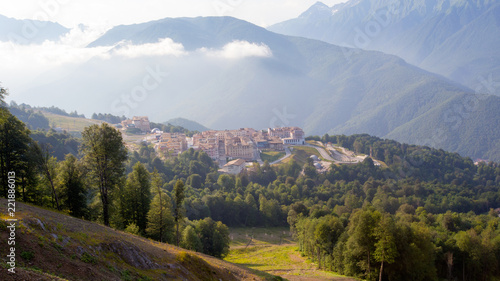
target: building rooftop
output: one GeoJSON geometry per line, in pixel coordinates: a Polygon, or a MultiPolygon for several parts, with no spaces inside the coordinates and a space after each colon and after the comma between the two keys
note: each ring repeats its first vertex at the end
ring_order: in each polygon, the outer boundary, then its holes
{"type": "Polygon", "coordinates": [[[239,166],[245,164],[246,162],[245,160],[241,159],[235,159],[237,160],[233,160],[224,165],[224,167],[228,166],[235,165],[239,166]]]}

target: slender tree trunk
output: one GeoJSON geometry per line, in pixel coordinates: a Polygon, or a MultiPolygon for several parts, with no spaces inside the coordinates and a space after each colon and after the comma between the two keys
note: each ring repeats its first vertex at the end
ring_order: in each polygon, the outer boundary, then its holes
{"type": "Polygon", "coordinates": [[[370,263],[370,252],[368,249],[368,274],[370,275],[371,274],[370,263]]]}
{"type": "Polygon", "coordinates": [[[103,197],[102,195],[103,207],[103,216],[104,224],[105,226],[109,226],[109,211],[108,206],[107,197],[105,194],[103,197]]]}
{"type": "MultiPolygon", "coordinates": [[[[6,199],[8,195],[8,185],[6,184],[7,182],[7,176],[5,172],[6,169],[4,161],[3,153],[0,153],[0,171],[1,177],[0,182],[3,188],[3,195],[6,199]]],[[[0,149],[3,150],[4,148],[5,147],[1,147],[0,149]]]]}
{"type": "Polygon", "coordinates": [[[109,226],[109,213],[107,191],[106,183],[106,179],[101,176],[100,185],[101,185],[100,190],[101,195],[101,199],[103,206],[103,218],[104,224],[105,226],[109,226]]]}
{"type": "Polygon", "coordinates": [[[53,181],[52,176],[50,173],[48,166],[44,168],[47,170],[45,171],[48,179],[51,186],[52,191],[54,199],[55,199],[56,206],[59,211],[61,210],[58,198],[53,181]]]}
{"type": "Polygon", "coordinates": [[[160,204],[160,242],[163,242],[163,221],[162,217],[163,213],[162,207],[163,209],[161,195],[161,190],[159,186],[158,188],[160,204]]]}
{"type": "MultiPolygon", "coordinates": [[[[104,165],[101,169],[99,177],[100,179],[100,187],[101,199],[103,206],[103,218],[104,224],[105,226],[109,226],[109,216],[108,195],[108,183],[107,178],[105,174],[107,167],[104,165]]],[[[106,156],[104,160],[105,162],[106,160],[106,156]]]]}
{"type": "Polygon", "coordinates": [[[51,186],[53,200],[55,200],[57,210],[61,210],[61,209],[53,180],[53,175],[51,174],[50,161],[50,154],[48,146],[42,146],[37,148],[38,163],[42,170],[50,184],[50,188],[51,186]]]}
{"type": "Polygon", "coordinates": [[[21,177],[22,194],[23,201],[26,202],[25,186],[25,177],[23,177],[25,176],[21,177]]]}
{"type": "Polygon", "coordinates": [[[321,257],[320,253],[320,249],[319,245],[317,249],[318,263],[318,269],[321,269],[321,257]]]}
{"type": "Polygon", "coordinates": [[[179,244],[179,221],[177,221],[176,224],[176,245],[178,248],[179,244]]]}
{"type": "Polygon", "coordinates": [[[379,277],[379,281],[382,281],[382,277],[383,271],[384,262],[382,258],[382,260],[380,270],[379,277]]]}
{"type": "Polygon", "coordinates": [[[467,280],[465,278],[465,259],[463,259],[463,281],[467,280]]]}
{"type": "Polygon", "coordinates": [[[447,274],[447,278],[448,280],[452,280],[452,276],[453,260],[453,253],[449,252],[447,252],[446,257],[448,271],[447,274]]]}

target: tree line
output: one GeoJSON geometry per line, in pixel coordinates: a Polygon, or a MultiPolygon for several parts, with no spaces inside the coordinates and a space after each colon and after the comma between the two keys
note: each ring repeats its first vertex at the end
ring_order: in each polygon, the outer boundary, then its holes
{"type": "Polygon", "coordinates": [[[104,121],[111,124],[118,124],[122,122],[120,121],[126,120],[126,117],[124,116],[118,116],[106,113],[105,114],[99,113],[93,113],[91,117],[91,119],[99,120],[104,121]]]}

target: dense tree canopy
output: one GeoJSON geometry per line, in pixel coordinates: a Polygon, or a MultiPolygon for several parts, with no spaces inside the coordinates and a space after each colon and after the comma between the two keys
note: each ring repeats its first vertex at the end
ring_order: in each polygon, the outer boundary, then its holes
{"type": "Polygon", "coordinates": [[[121,133],[104,122],[101,126],[95,125],[86,128],[82,134],[82,142],[81,151],[84,156],[84,160],[95,185],[98,189],[99,195],[101,200],[103,221],[105,225],[109,225],[109,219],[110,193],[121,179],[124,172],[124,163],[127,158],[127,152],[122,139],[121,133]]]}

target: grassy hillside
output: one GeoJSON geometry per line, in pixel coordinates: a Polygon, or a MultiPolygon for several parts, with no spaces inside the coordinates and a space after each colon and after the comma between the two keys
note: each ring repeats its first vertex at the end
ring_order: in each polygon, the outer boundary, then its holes
{"type": "Polygon", "coordinates": [[[344,277],[331,272],[322,271],[317,269],[317,265],[302,256],[298,249],[298,247],[290,233],[288,228],[280,227],[274,227],[270,228],[234,228],[230,229],[232,238],[230,254],[224,259],[226,260],[256,270],[283,277],[289,280],[309,280],[307,281],[324,280],[352,281],[356,279],[344,277]]]}
{"type": "Polygon", "coordinates": [[[266,161],[266,160],[270,163],[275,161],[285,156],[285,154],[284,152],[272,151],[265,151],[260,154],[262,161],[266,161]]]}
{"type": "Polygon", "coordinates": [[[301,166],[305,164],[308,158],[314,155],[319,156],[317,157],[322,158],[319,152],[314,147],[302,146],[294,146],[292,150],[291,149],[292,155],[292,157],[289,157],[281,162],[282,163],[287,163],[293,159],[301,166]]]}
{"type": "MultiPolygon", "coordinates": [[[[4,268],[0,272],[0,280],[266,280],[248,269],[205,255],[189,251],[170,245],[153,241],[109,228],[101,225],[78,219],[59,213],[24,204],[16,203],[16,210],[17,227],[16,236],[16,275],[8,274],[5,269],[6,263],[7,247],[0,247],[1,263],[4,268]]],[[[8,237],[7,224],[5,220],[9,218],[6,214],[7,201],[3,197],[0,201],[0,239],[6,242],[8,237]]]]}
{"type": "Polygon", "coordinates": [[[84,128],[94,124],[100,124],[104,122],[104,121],[90,119],[65,116],[52,113],[48,112],[42,111],[42,113],[49,121],[50,126],[54,128],[58,127],[69,132],[83,132],[84,128]]]}

